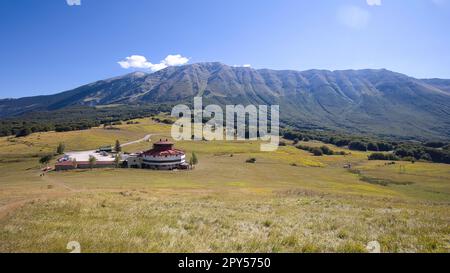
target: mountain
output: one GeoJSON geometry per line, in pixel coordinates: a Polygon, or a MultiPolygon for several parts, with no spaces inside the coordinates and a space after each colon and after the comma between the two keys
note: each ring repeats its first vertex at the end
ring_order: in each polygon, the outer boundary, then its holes
{"type": "Polygon", "coordinates": [[[0,117],[17,116],[31,111],[54,110],[76,105],[87,105],[169,103],[192,102],[193,96],[203,96],[204,103],[231,104],[279,104],[282,122],[301,128],[329,129],[364,134],[376,134],[382,136],[407,138],[450,139],[450,80],[433,79],[421,80],[383,69],[379,70],[351,70],[337,71],[317,70],[299,71],[285,70],[281,71],[228,66],[220,63],[200,63],[176,67],[170,67],[152,74],[137,72],[114,78],[99,81],[68,91],[54,95],[0,100],[0,117]]]}

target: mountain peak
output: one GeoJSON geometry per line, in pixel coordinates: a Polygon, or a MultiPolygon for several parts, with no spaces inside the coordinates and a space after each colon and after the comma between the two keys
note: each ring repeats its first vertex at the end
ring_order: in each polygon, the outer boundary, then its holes
{"type": "Polygon", "coordinates": [[[349,131],[361,133],[373,133],[391,136],[426,137],[433,138],[450,138],[450,80],[421,80],[384,69],[344,70],[309,70],[305,71],[258,69],[231,66],[218,62],[204,62],[180,66],[169,67],[154,73],[148,73],[137,71],[122,76],[96,82],[65,92],[54,95],[0,101],[0,115],[5,116],[18,115],[29,111],[58,109],[76,105],[94,105],[139,103],[144,104],[163,103],[174,104],[192,101],[194,96],[202,96],[205,102],[222,105],[229,104],[280,105],[281,117],[284,122],[302,128],[316,128],[349,131]]]}

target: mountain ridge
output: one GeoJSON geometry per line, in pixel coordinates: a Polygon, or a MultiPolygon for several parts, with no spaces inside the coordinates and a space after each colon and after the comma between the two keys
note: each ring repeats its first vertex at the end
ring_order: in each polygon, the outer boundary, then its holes
{"type": "Polygon", "coordinates": [[[52,95],[0,100],[0,117],[17,116],[31,111],[54,110],[77,105],[94,106],[112,104],[184,103],[191,102],[194,96],[202,96],[205,103],[228,104],[280,104],[281,118],[285,123],[301,128],[329,129],[390,136],[399,136],[415,138],[450,138],[450,80],[442,79],[418,79],[399,73],[383,69],[341,70],[334,71],[314,69],[302,71],[287,70],[256,69],[245,67],[234,67],[215,62],[206,62],[166,68],[154,73],[134,72],[84,85],[74,89],[52,95]]]}

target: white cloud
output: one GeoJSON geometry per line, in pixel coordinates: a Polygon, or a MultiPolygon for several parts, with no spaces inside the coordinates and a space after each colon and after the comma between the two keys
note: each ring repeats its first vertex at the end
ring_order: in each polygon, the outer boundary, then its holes
{"type": "Polygon", "coordinates": [[[361,29],[365,28],[368,24],[369,23],[370,15],[368,11],[362,8],[360,8],[356,6],[344,6],[338,10],[337,18],[340,23],[348,27],[356,29],[361,29]]]}
{"type": "Polygon", "coordinates": [[[161,63],[155,64],[151,63],[145,56],[138,55],[134,55],[127,57],[122,61],[117,62],[122,68],[126,69],[133,68],[148,69],[154,72],[161,70],[170,66],[176,66],[183,65],[188,63],[189,59],[178,54],[176,55],[169,55],[163,60],[159,62],[161,63]]]}
{"type": "Polygon", "coordinates": [[[150,68],[150,70],[154,72],[164,69],[168,67],[166,64],[162,63],[157,63],[159,64],[153,64],[150,68]]]}
{"type": "Polygon", "coordinates": [[[66,0],[66,3],[70,6],[75,6],[73,5],[80,6],[81,4],[81,0],[66,0]]]}
{"type": "Polygon", "coordinates": [[[380,0],[366,0],[367,4],[370,6],[380,6],[382,5],[382,1],[380,0]]]}
{"type": "Polygon", "coordinates": [[[123,61],[118,62],[121,67],[126,69],[131,68],[143,68],[148,69],[152,67],[154,65],[147,61],[146,57],[138,55],[133,55],[129,57],[128,57],[123,61]]]}
{"type": "Polygon", "coordinates": [[[185,57],[183,57],[179,54],[175,54],[177,55],[169,55],[161,62],[168,66],[172,66],[183,65],[187,63],[188,63],[189,59],[185,57]]]}
{"type": "Polygon", "coordinates": [[[251,64],[246,64],[242,65],[233,65],[233,67],[238,67],[251,68],[251,64]]]}

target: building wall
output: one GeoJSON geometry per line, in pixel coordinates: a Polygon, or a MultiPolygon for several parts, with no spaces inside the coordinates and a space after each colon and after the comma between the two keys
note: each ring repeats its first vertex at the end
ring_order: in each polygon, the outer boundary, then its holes
{"type": "Polygon", "coordinates": [[[151,169],[170,170],[176,168],[178,168],[181,164],[185,163],[185,155],[179,155],[175,156],[169,156],[165,157],[153,156],[142,156],[144,157],[132,156],[128,157],[127,164],[129,168],[140,168],[151,169]]]}
{"type": "Polygon", "coordinates": [[[56,172],[57,171],[72,170],[75,169],[75,166],[71,165],[56,165],[55,168],[56,172]]]}
{"type": "Polygon", "coordinates": [[[155,166],[166,165],[177,165],[181,164],[185,162],[185,155],[179,155],[175,156],[162,156],[164,157],[158,156],[143,156],[142,159],[142,164],[155,165],[155,166]]]}
{"type": "Polygon", "coordinates": [[[127,158],[127,164],[128,168],[142,168],[141,161],[141,159],[139,157],[135,156],[131,156],[127,158]]]}
{"type": "MultiPolygon", "coordinates": [[[[93,165],[93,168],[110,168],[115,167],[115,163],[112,162],[111,164],[97,164],[93,165]]],[[[89,169],[92,167],[88,164],[79,164],[77,168],[80,169],[89,169]]]]}

